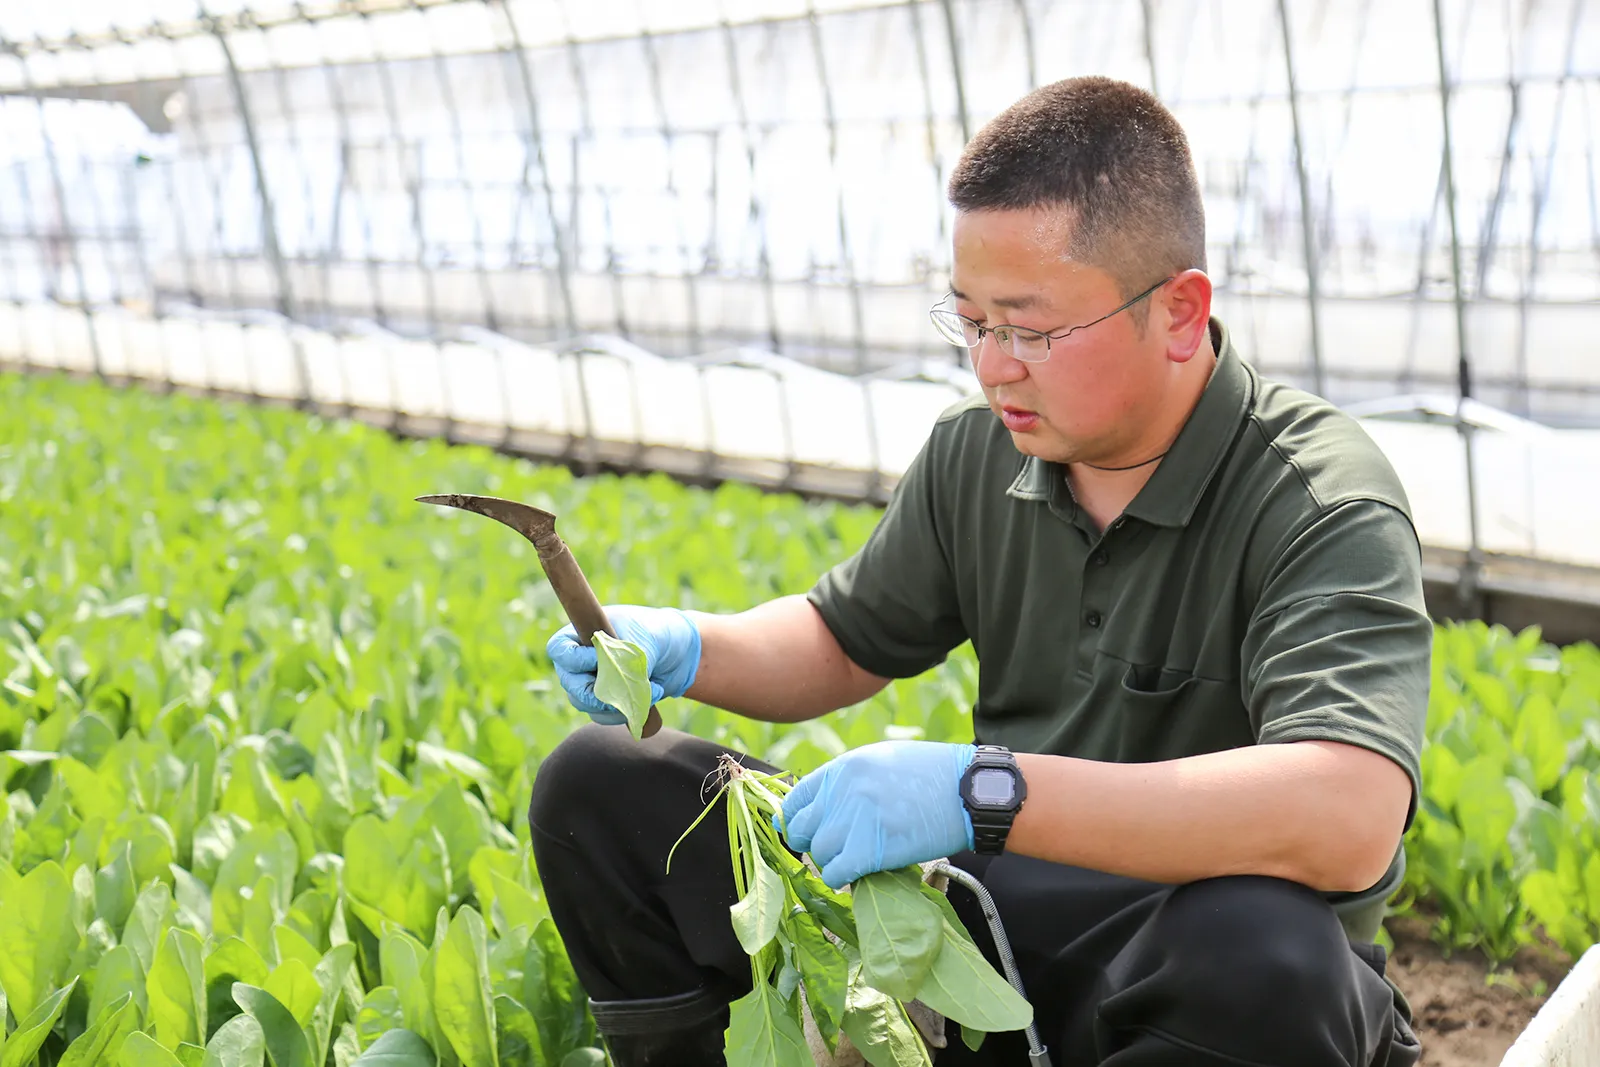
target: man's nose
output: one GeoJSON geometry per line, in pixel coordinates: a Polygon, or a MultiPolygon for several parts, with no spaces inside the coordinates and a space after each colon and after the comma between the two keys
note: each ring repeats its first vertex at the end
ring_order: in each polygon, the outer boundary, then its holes
{"type": "Polygon", "coordinates": [[[986,333],[977,347],[971,350],[974,373],[983,387],[990,388],[1019,381],[1028,375],[1025,363],[1002,350],[996,337],[991,333],[986,333]]]}

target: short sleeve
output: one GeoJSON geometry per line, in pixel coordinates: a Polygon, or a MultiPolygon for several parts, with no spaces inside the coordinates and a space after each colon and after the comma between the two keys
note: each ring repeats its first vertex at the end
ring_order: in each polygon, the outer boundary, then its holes
{"type": "Polygon", "coordinates": [[[1412,824],[1420,795],[1420,762],[1431,678],[1433,627],[1423,599],[1420,545],[1408,517],[1392,505],[1361,498],[1328,510],[1297,534],[1267,573],[1248,627],[1243,649],[1244,699],[1260,743],[1329,740],[1361,746],[1389,757],[1406,771],[1414,789],[1405,827],[1412,824]]]}
{"type": "Polygon", "coordinates": [[[942,663],[951,651],[967,639],[960,613],[951,559],[939,534],[950,513],[940,505],[939,427],[913,459],[892,494],[881,520],[859,550],[824,573],[807,594],[847,656],[864,670],[885,678],[911,678],[942,663]]]}

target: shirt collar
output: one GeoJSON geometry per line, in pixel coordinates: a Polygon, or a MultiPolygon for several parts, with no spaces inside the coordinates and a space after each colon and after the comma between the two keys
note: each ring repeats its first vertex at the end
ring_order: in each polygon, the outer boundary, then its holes
{"type": "MultiPolygon", "coordinates": [[[[1255,379],[1232,345],[1226,325],[1213,316],[1210,326],[1218,363],[1194,410],[1151,478],[1125,510],[1126,515],[1160,526],[1184,527],[1192,517],[1204,493],[1224,461],[1241,422],[1254,399],[1255,379]]],[[[1007,492],[1016,499],[1050,501],[1055,483],[1065,480],[1062,465],[1028,456],[1007,492]]]]}

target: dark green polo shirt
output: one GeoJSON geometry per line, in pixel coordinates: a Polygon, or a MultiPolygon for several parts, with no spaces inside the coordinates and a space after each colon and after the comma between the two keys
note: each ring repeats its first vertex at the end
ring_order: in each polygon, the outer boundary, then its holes
{"type": "MultiPolygon", "coordinates": [[[[862,549],[824,574],[809,595],[846,653],[864,669],[890,678],[918,676],[969,639],[981,665],[974,721],[976,740],[1023,751],[1119,762],[1157,761],[1254,744],[1326,739],[1363,746],[1395,760],[1413,780],[1413,818],[1430,678],[1432,626],[1423,601],[1420,549],[1403,489],[1388,460],[1354,419],[1311,394],[1264,379],[1239,358],[1220,322],[1211,321],[1219,362],[1187,424],[1138,496],[1103,533],[1076,504],[1063,467],[1020,454],[981,396],[943,412],[862,549]]],[[[1383,880],[1363,893],[1328,895],[1353,939],[1372,940],[1405,866],[1401,849],[1383,880]]]]}

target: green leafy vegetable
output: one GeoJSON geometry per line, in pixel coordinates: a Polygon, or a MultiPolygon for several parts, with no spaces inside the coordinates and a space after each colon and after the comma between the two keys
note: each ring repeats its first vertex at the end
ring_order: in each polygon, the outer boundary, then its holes
{"type": "Polygon", "coordinates": [[[440,951],[435,971],[434,1002],[440,1026],[466,1067],[499,1067],[493,990],[489,973],[485,929],[481,917],[473,908],[463,907],[451,922],[440,951]]]}
{"type": "MultiPolygon", "coordinates": [[[[394,439],[381,429],[293,412],[115,389],[51,376],[0,377],[0,770],[0,985],[14,1058],[38,1034],[37,1063],[263,1064],[296,1059],[347,1067],[403,1028],[440,1067],[463,1065],[439,1011],[439,982],[478,1001],[460,1017],[494,1029],[464,1040],[511,1065],[547,1067],[603,1061],[584,993],[553,923],[530,851],[526,809],[540,759],[587,718],[565,700],[541,652],[546,637],[567,621],[528,544],[469,523],[444,523],[410,498],[443,484],[540,502],[580,529],[602,599],[740,611],[769,596],[800,592],[869,539],[882,510],[805,500],[729,482],[707,492],[662,477],[578,477],[470,447],[394,439]],[[489,985],[483,986],[476,936],[449,938],[465,908],[479,916],[489,985]],[[235,985],[286,997],[240,1005],[235,985]],[[77,981],[44,1030],[56,993],[77,981]]],[[[1460,622],[1436,628],[1420,802],[1393,911],[1423,918],[1440,944],[1502,960],[1547,937],[1576,957],[1600,939],[1600,648],[1549,645],[1538,632],[1460,622]]],[[[860,900],[827,888],[764,824],[785,782],[757,777],[724,791],[715,807],[736,816],[736,897],[751,900],[737,924],[761,949],[750,959],[784,1012],[798,1019],[802,998],[826,1041],[866,1043],[876,1062],[919,1062],[923,1051],[896,998],[864,981],[861,944],[879,945],[880,917],[858,931],[860,900]]],[[[672,725],[802,774],[850,748],[907,732],[938,740],[969,740],[977,656],[965,645],[937,668],[825,720],[769,725],[685,701],[671,703],[672,725]]],[[[965,987],[969,950],[940,923],[941,941],[916,996],[986,1025],[1021,1017],[992,971],[965,987]]],[[[649,706],[635,676],[632,697],[636,735],[649,706]]]]}
{"type": "Polygon", "coordinates": [[[860,960],[855,960],[850,969],[845,1013],[841,1025],[853,1044],[874,1067],[931,1067],[931,1058],[901,1002],[866,982],[860,960]]]}
{"type": "Polygon", "coordinates": [[[230,1019],[216,1030],[206,1047],[203,1067],[263,1067],[266,1055],[264,1034],[259,1023],[250,1014],[239,1014],[230,1019]]]}
{"type": "Polygon", "coordinates": [[[756,878],[749,886],[745,894],[731,909],[731,921],[737,937],[746,953],[753,956],[760,952],[778,933],[780,915],[785,902],[785,885],[782,877],[757,854],[754,858],[756,878]]]}
{"type": "Polygon", "coordinates": [[[947,902],[940,896],[943,945],[925,979],[918,987],[916,999],[948,1020],[984,1033],[1021,1030],[1033,1021],[1033,1007],[986,960],[947,902]]]}
{"type": "Polygon", "coordinates": [[[352,1063],[361,1067],[433,1067],[436,1061],[434,1053],[427,1043],[419,1035],[404,1029],[394,1029],[382,1035],[360,1056],[352,1063]]]}
{"type": "Polygon", "coordinates": [[[596,631],[591,638],[597,654],[596,697],[622,712],[635,739],[640,738],[650,709],[652,689],[650,685],[647,656],[643,649],[635,643],[612,637],[602,631],[596,631]]]}
{"type": "Polygon", "coordinates": [[[101,1064],[111,1062],[125,1039],[136,1027],[140,1015],[131,995],[125,993],[114,1003],[110,1005],[107,1014],[92,1025],[68,1046],[57,1067],[97,1067],[101,1064]]]}
{"type": "Polygon", "coordinates": [[[946,942],[938,907],[922,894],[920,876],[915,869],[879,872],[856,880],[852,893],[864,981],[900,1000],[914,1000],[946,942]]]}
{"type": "Polygon", "coordinates": [[[171,1051],[142,1031],[134,1031],[128,1035],[121,1047],[118,1058],[118,1067],[184,1067],[182,1061],[171,1051]]]}
{"type": "Polygon", "coordinates": [[[813,1067],[814,1063],[798,1021],[784,1001],[766,981],[762,980],[747,994],[731,1003],[727,1042],[728,1064],[759,1064],[774,1067],[813,1067]]]}
{"type": "Polygon", "coordinates": [[[60,1016],[68,998],[76,986],[77,978],[72,978],[66,986],[55,991],[38,1003],[32,1011],[18,1022],[15,1031],[10,1035],[0,1056],[0,1067],[26,1067],[33,1062],[34,1057],[60,1016]]]}
{"type": "Polygon", "coordinates": [[[27,1017],[60,983],[79,939],[72,917],[72,890],[66,874],[55,860],[48,860],[31,869],[0,901],[0,984],[6,991],[11,1014],[19,1020],[27,1017]]]}

